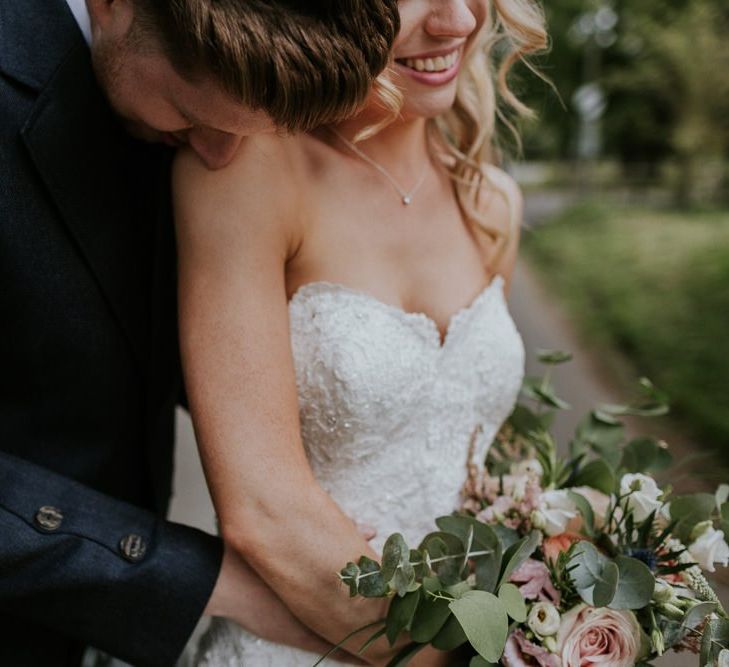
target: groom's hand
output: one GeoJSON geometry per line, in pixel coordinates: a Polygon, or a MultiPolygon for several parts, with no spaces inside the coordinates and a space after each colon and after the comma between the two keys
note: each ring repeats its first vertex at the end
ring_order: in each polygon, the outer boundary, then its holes
{"type": "MultiPolygon", "coordinates": [[[[226,545],[219,576],[204,614],[211,616],[220,616],[230,619],[254,634],[264,639],[293,646],[322,656],[331,649],[331,644],[314,633],[296,618],[267,584],[236,554],[234,550],[226,545]]],[[[337,660],[359,665],[366,664],[347,653],[341,651],[334,656],[337,660]]]]}

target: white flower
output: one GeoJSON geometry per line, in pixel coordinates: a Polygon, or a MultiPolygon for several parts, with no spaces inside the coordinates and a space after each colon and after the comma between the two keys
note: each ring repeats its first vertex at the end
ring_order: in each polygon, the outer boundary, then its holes
{"type": "Polygon", "coordinates": [[[717,662],[718,667],[729,667],[729,649],[723,649],[719,654],[717,662]]]}
{"type": "Polygon", "coordinates": [[[541,477],[543,474],[543,467],[537,459],[529,459],[511,465],[511,473],[516,476],[526,476],[541,477]]]}
{"type": "Polygon", "coordinates": [[[724,532],[708,526],[707,528],[688,548],[690,556],[705,570],[711,572],[715,572],[714,563],[719,563],[726,567],[729,563],[729,547],[724,538],[724,532]]]}
{"type": "Polygon", "coordinates": [[[535,634],[542,638],[554,635],[558,632],[561,624],[561,617],[556,607],[552,604],[545,601],[534,603],[527,619],[527,625],[535,634]]]}
{"type": "Polygon", "coordinates": [[[662,495],[662,491],[651,477],[638,473],[634,474],[627,474],[622,477],[620,487],[621,495],[631,494],[628,498],[628,507],[633,513],[635,520],[639,522],[645,520],[654,511],[659,510],[663,503],[658,498],[662,495]]]}
{"type": "Polygon", "coordinates": [[[677,596],[673,587],[666,581],[660,578],[656,578],[654,587],[653,600],[660,604],[664,604],[673,602],[677,596]]]}
{"type": "Polygon", "coordinates": [[[534,514],[533,521],[536,527],[542,530],[549,536],[554,536],[562,533],[566,530],[568,523],[578,515],[576,505],[570,498],[566,490],[550,490],[542,493],[540,497],[539,508],[534,514]]]}

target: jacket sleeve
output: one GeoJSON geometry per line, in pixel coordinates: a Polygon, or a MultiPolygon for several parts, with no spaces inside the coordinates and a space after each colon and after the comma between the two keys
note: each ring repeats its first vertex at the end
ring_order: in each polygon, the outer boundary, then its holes
{"type": "Polygon", "coordinates": [[[216,581],[223,553],[220,540],[195,529],[165,521],[146,511],[100,493],[28,462],[0,452],[0,610],[44,625],[140,667],[169,667],[174,664],[202,613],[216,581]]]}

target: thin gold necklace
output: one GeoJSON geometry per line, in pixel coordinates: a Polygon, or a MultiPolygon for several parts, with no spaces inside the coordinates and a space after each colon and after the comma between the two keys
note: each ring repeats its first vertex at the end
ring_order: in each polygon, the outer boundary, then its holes
{"type": "Polygon", "coordinates": [[[411,204],[414,195],[424,182],[427,174],[427,160],[424,166],[421,174],[415,185],[408,191],[404,190],[385,167],[384,167],[358,148],[355,144],[348,140],[332,127],[327,128],[351,151],[360,158],[375,169],[387,179],[400,196],[403,205],[407,206],[411,204]]]}

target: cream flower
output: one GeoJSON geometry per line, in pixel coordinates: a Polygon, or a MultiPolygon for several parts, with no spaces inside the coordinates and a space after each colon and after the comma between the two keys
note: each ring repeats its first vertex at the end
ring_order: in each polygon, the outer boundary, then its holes
{"type": "Polygon", "coordinates": [[[557,650],[561,658],[563,667],[581,667],[592,663],[613,667],[633,667],[638,661],[644,649],[643,633],[634,614],[629,611],[604,608],[595,608],[582,604],[573,608],[563,615],[562,622],[557,639],[557,650]]]}
{"type": "Polygon", "coordinates": [[[729,563],[729,547],[724,538],[724,532],[708,526],[707,528],[688,548],[690,556],[705,570],[711,572],[715,572],[714,563],[719,563],[726,567],[729,563]]]}
{"type": "Polygon", "coordinates": [[[537,602],[532,607],[527,619],[527,625],[536,635],[542,638],[554,635],[558,632],[561,624],[561,617],[556,607],[552,604],[548,602],[537,602]]]}
{"type": "Polygon", "coordinates": [[[663,503],[658,499],[663,493],[652,478],[643,474],[636,473],[634,474],[626,474],[622,477],[620,487],[621,496],[630,493],[628,500],[628,508],[633,511],[634,519],[639,522],[644,520],[654,511],[659,510],[663,503]]]}
{"type": "Polygon", "coordinates": [[[564,532],[571,520],[578,516],[576,504],[570,499],[567,490],[552,490],[541,493],[539,506],[532,516],[532,520],[536,528],[543,530],[546,535],[554,536],[564,532]]]}

